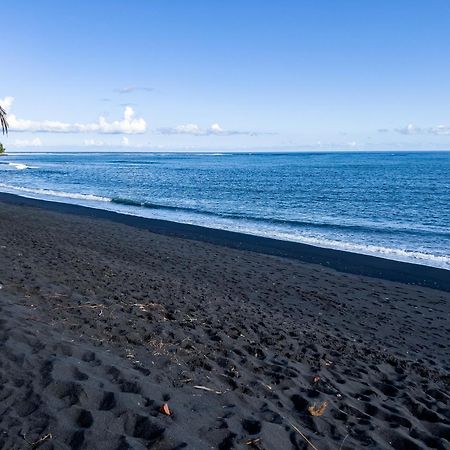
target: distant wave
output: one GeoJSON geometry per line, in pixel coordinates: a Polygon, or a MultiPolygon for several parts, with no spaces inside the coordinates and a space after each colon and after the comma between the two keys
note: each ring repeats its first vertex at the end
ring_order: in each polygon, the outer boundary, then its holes
{"type": "Polygon", "coordinates": [[[138,161],[120,160],[113,160],[102,164],[120,164],[123,166],[140,166],[151,165],[155,165],[162,164],[158,161],[144,161],[140,160],[138,161]]]}
{"type": "Polygon", "coordinates": [[[12,167],[18,170],[32,169],[38,167],[31,166],[21,163],[10,162],[6,163],[2,162],[0,164],[3,165],[7,165],[8,167],[12,167]]]}
{"type": "Polygon", "coordinates": [[[19,163],[10,163],[7,165],[12,166],[19,170],[23,170],[29,168],[27,165],[19,163]]]}

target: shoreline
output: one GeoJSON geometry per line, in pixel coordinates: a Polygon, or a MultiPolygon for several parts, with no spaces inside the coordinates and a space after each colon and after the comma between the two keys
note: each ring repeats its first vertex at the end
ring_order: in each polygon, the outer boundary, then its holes
{"type": "Polygon", "coordinates": [[[340,272],[377,278],[381,279],[426,287],[450,292],[450,271],[430,266],[398,261],[380,257],[326,248],[300,243],[224,230],[210,228],[158,219],[148,218],[79,205],[31,198],[9,193],[0,193],[0,202],[16,205],[24,205],[67,214],[71,214],[103,220],[107,220],[141,229],[145,229],[153,233],[208,243],[234,249],[244,250],[262,254],[282,257],[333,269],[340,272]]]}

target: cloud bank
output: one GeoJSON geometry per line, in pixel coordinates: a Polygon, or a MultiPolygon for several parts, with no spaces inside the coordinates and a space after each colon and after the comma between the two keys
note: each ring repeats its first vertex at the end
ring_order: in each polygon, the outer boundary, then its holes
{"type": "Polygon", "coordinates": [[[42,121],[36,121],[19,118],[10,112],[12,106],[14,101],[14,97],[5,97],[0,103],[4,108],[8,114],[8,122],[12,131],[21,132],[41,132],[64,133],[90,133],[113,134],[140,134],[145,133],[147,129],[147,125],[144,119],[135,117],[135,112],[131,106],[125,106],[123,117],[121,120],[109,121],[101,115],[96,122],[84,123],[72,123],[57,121],[46,120],[42,121]]]}
{"type": "Polygon", "coordinates": [[[95,139],[86,139],[82,142],[84,147],[98,147],[117,148],[121,147],[134,148],[143,148],[148,147],[148,144],[135,144],[129,141],[131,140],[126,136],[122,136],[121,140],[117,142],[106,141],[95,139]]]}
{"type": "Polygon", "coordinates": [[[430,128],[430,130],[429,130],[431,134],[440,135],[450,135],[450,126],[444,125],[438,125],[438,126],[430,128]]]}
{"type": "Polygon", "coordinates": [[[154,89],[150,87],[146,87],[140,86],[130,85],[132,86],[127,86],[117,89],[117,93],[118,92],[122,94],[126,94],[131,93],[137,91],[141,91],[150,92],[154,90],[154,89]]]}
{"type": "Polygon", "coordinates": [[[426,135],[428,134],[442,136],[450,135],[450,126],[444,125],[439,125],[432,127],[425,128],[416,126],[410,123],[406,127],[394,129],[395,132],[405,135],[426,135]]]}
{"type": "Polygon", "coordinates": [[[23,147],[39,147],[43,145],[42,139],[38,138],[27,140],[29,139],[16,139],[12,145],[12,146],[23,147]]]}
{"type": "Polygon", "coordinates": [[[167,135],[181,135],[204,136],[233,136],[238,135],[257,136],[263,134],[272,134],[270,133],[262,133],[250,131],[228,130],[223,129],[218,123],[214,123],[210,126],[206,128],[203,128],[196,124],[191,123],[177,126],[172,128],[162,128],[158,129],[159,133],[167,135]]]}

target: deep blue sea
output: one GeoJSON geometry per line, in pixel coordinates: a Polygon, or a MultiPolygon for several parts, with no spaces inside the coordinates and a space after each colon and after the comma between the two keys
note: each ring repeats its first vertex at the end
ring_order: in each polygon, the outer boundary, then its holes
{"type": "Polygon", "coordinates": [[[72,203],[137,215],[230,230],[401,260],[450,269],[450,152],[330,153],[249,154],[107,153],[12,154],[0,158],[0,190],[29,197],[72,203]]]}

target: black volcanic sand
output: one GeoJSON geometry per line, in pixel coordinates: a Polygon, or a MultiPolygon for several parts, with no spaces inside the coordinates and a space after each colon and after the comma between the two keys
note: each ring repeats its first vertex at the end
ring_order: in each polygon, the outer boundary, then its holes
{"type": "Polygon", "coordinates": [[[0,448],[7,449],[233,449],[416,449],[427,448],[450,449],[450,353],[449,292],[339,272],[317,265],[175,237],[170,237],[111,221],[54,212],[38,208],[0,203],[0,448]],[[308,406],[329,402],[322,416],[311,416],[308,406]],[[173,414],[167,417],[159,409],[166,402],[173,414]],[[50,433],[52,437],[32,445],[50,433]]]}

